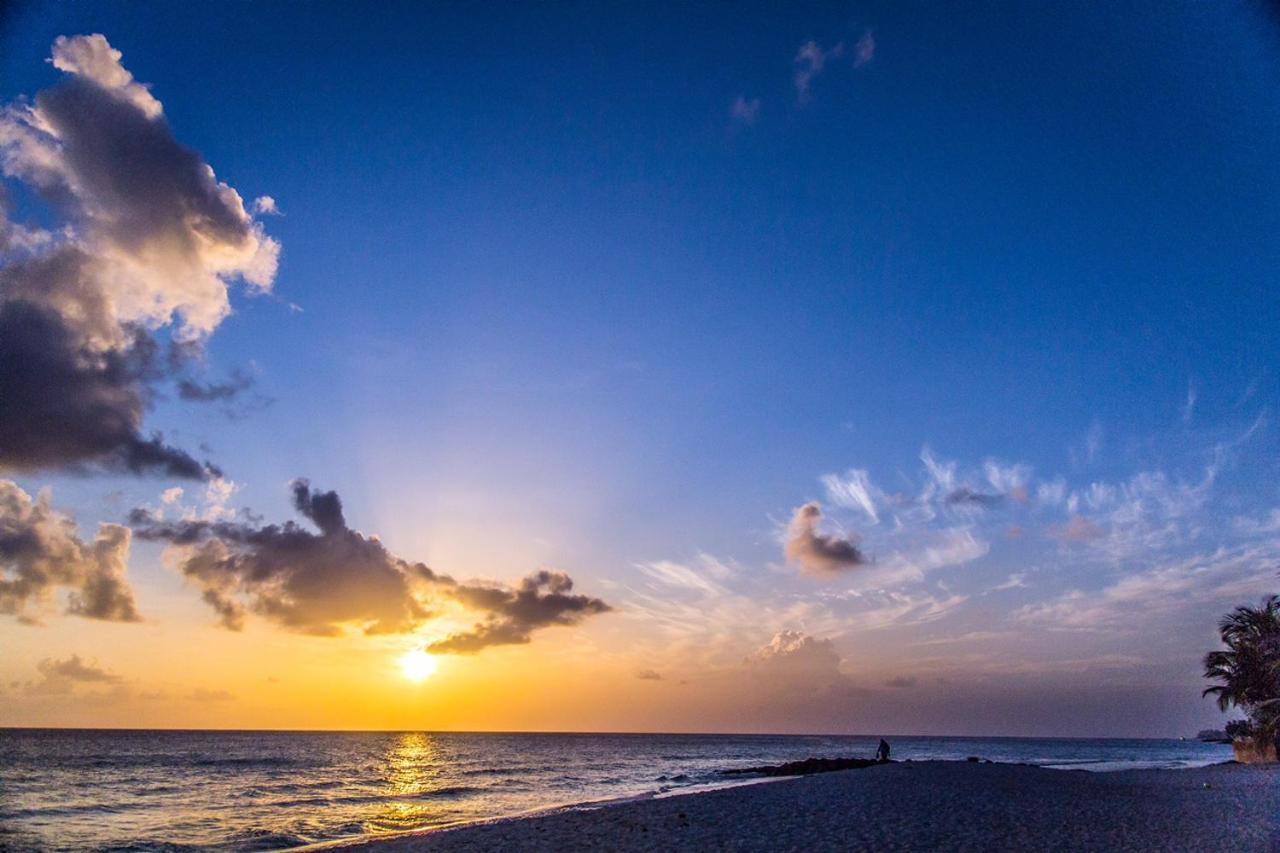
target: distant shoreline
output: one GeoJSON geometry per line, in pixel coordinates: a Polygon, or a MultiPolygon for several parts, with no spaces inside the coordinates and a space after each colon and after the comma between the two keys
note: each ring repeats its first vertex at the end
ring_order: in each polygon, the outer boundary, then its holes
{"type": "Polygon", "coordinates": [[[1280,768],[1250,767],[1229,763],[1181,769],[1123,770],[1105,773],[1077,772],[1016,764],[918,761],[807,776],[754,779],[709,790],[677,790],[661,795],[555,807],[519,815],[407,833],[332,841],[296,850],[374,851],[381,853],[408,851],[723,849],[747,850],[879,848],[889,844],[923,849],[1064,847],[1264,851],[1280,840],[1280,768]]]}

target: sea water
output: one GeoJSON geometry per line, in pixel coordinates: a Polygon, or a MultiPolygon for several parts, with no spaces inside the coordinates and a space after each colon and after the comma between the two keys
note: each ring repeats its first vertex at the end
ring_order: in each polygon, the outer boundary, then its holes
{"type": "MultiPolygon", "coordinates": [[[[872,757],[880,737],[572,734],[133,731],[0,729],[0,850],[275,850],[328,840],[442,826],[585,802],[665,794],[730,782],[720,770],[816,757],[872,757]]],[[[1231,759],[1230,746],[1176,740],[890,737],[893,759],[982,759],[1097,771],[1198,766],[1231,759]]]]}

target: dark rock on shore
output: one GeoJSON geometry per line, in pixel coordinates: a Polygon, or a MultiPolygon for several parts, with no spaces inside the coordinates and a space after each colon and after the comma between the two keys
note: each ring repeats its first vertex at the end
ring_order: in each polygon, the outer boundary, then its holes
{"type": "Polygon", "coordinates": [[[723,775],[797,776],[851,769],[861,769],[879,764],[893,762],[879,762],[873,759],[851,758],[812,758],[776,765],[732,769],[720,771],[723,775]]]}

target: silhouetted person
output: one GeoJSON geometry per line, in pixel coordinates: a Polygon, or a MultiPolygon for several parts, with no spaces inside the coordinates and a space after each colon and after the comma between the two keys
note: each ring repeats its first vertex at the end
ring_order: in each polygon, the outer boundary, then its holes
{"type": "Polygon", "coordinates": [[[877,762],[888,762],[890,754],[890,744],[885,740],[881,738],[875,757],[877,762]]]}

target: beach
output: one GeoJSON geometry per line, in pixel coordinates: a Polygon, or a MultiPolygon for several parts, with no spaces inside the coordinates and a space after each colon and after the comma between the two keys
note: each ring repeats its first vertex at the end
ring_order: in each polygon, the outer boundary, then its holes
{"type": "Polygon", "coordinates": [[[1153,850],[1280,851],[1280,769],[1227,764],[1180,770],[1137,770],[1097,773],[991,763],[930,761],[906,762],[675,796],[564,810],[461,827],[332,845],[331,849],[393,853],[404,851],[726,850],[743,851],[881,849],[922,850],[1153,850]]]}

